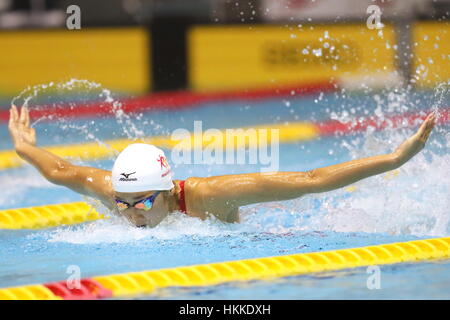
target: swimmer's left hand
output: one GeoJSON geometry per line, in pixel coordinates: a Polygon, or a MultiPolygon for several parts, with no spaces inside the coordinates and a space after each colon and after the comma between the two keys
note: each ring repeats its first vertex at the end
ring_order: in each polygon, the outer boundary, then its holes
{"type": "Polygon", "coordinates": [[[432,130],[434,127],[436,123],[436,114],[437,113],[434,112],[430,113],[422,124],[417,133],[416,132],[417,138],[424,146],[428,139],[432,130]]]}
{"type": "Polygon", "coordinates": [[[20,114],[19,113],[16,106],[14,104],[10,110],[10,116],[8,128],[12,138],[15,148],[16,148],[22,144],[29,144],[34,146],[36,143],[36,136],[35,129],[30,127],[30,122],[29,111],[27,107],[22,107],[20,114]]]}
{"type": "Polygon", "coordinates": [[[400,162],[404,163],[410,159],[419,152],[423,149],[436,123],[436,116],[435,112],[431,112],[426,118],[416,133],[399,146],[395,152],[400,162]]]}

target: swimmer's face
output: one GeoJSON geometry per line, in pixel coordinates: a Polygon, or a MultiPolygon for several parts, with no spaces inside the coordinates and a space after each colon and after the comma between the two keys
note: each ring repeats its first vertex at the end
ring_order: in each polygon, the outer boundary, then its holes
{"type": "Polygon", "coordinates": [[[124,215],[129,221],[138,226],[148,226],[153,227],[160,223],[167,215],[168,211],[164,199],[164,191],[146,191],[142,192],[135,192],[131,193],[115,192],[115,201],[120,213],[124,215]]]}

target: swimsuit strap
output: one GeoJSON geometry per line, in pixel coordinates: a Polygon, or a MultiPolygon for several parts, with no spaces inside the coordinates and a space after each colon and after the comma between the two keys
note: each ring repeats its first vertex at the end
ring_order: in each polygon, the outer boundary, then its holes
{"type": "Polygon", "coordinates": [[[183,180],[179,182],[180,190],[180,196],[179,203],[180,211],[186,214],[187,214],[186,207],[185,198],[184,185],[185,181],[183,180]]]}

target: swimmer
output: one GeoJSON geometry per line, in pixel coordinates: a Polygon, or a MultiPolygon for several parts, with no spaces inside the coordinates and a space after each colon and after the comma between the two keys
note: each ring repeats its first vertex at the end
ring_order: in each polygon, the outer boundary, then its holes
{"type": "Polygon", "coordinates": [[[206,219],[210,214],[225,222],[239,222],[239,207],[257,203],[295,199],[307,194],[326,192],[352,184],[360,180],[398,168],[423,149],[428,138],[436,123],[436,116],[434,112],[428,115],[416,133],[406,140],[392,153],[360,159],[302,172],[282,172],[239,174],[208,177],[190,177],[184,181],[172,180],[172,172],[163,151],[151,145],[139,143],[132,144],[125,148],[118,156],[111,171],[75,165],[37,146],[35,130],[30,127],[29,110],[24,106],[20,112],[13,105],[10,110],[9,129],[17,154],[36,168],[46,179],[55,184],[65,186],[78,193],[99,199],[110,210],[125,217],[136,226],[156,226],[171,212],[180,211],[190,216],[206,219]]]}

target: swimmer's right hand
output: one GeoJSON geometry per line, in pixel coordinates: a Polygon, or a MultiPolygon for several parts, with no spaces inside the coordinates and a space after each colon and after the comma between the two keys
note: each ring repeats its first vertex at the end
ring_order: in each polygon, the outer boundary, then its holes
{"type": "Polygon", "coordinates": [[[12,105],[10,112],[9,126],[8,127],[16,150],[21,144],[25,144],[36,145],[36,136],[34,128],[31,128],[29,123],[30,121],[29,115],[29,111],[27,107],[22,107],[20,114],[20,116],[16,106],[12,105]]]}

